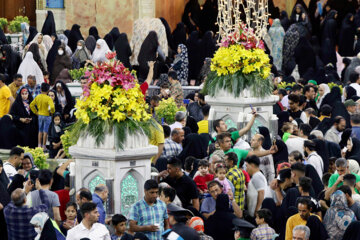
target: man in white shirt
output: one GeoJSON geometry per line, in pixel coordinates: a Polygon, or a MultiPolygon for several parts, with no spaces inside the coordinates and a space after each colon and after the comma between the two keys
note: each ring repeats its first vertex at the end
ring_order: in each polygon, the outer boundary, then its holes
{"type": "Polygon", "coordinates": [[[260,209],[265,196],[265,191],[267,188],[267,181],[265,177],[260,171],[259,167],[260,163],[260,159],[256,156],[255,155],[248,157],[244,160],[247,164],[247,171],[251,177],[251,179],[248,185],[247,198],[248,208],[249,214],[251,217],[255,217],[255,212],[259,210],[260,209]]]}
{"type": "Polygon", "coordinates": [[[306,158],[307,156],[307,163],[313,166],[317,172],[319,176],[320,179],[322,179],[324,168],[324,164],[322,159],[321,156],[319,156],[315,150],[316,150],[316,144],[312,141],[308,140],[304,142],[304,153],[306,158]]]}
{"type": "Polygon", "coordinates": [[[294,151],[299,151],[303,156],[304,154],[304,148],[303,150],[304,141],[307,140],[310,135],[312,129],[310,125],[308,124],[300,124],[299,129],[299,133],[298,138],[290,138],[286,141],[286,145],[288,149],[288,152],[289,154],[294,151]]]}
{"type": "Polygon", "coordinates": [[[186,126],[186,112],[180,111],[175,114],[175,123],[174,123],[170,125],[171,130],[172,132],[175,128],[179,128],[181,129],[186,126]]]}
{"type": "Polygon", "coordinates": [[[341,140],[341,136],[346,127],[346,119],[341,116],[336,116],[334,120],[334,124],[333,125],[326,133],[324,138],[325,140],[333,142],[339,144],[340,140],[341,140]]]}
{"type": "Polygon", "coordinates": [[[92,202],[87,202],[82,205],[80,210],[83,217],[82,222],[73,228],[68,231],[66,240],[78,240],[83,238],[87,238],[93,240],[111,240],[110,234],[107,228],[103,224],[97,223],[99,217],[99,213],[97,209],[97,205],[92,202]]]}
{"type": "Polygon", "coordinates": [[[10,181],[11,182],[14,176],[18,173],[16,169],[16,168],[20,166],[24,157],[24,151],[23,149],[18,147],[15,147],[11,149],[10,153],[10,157],[7,162],[3,164],[3,168],[7,176],[10,181]]]}

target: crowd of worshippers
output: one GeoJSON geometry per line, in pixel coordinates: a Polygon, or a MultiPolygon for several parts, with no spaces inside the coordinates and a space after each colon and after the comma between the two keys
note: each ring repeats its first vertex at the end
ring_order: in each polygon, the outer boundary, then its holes
{"type": "MultiPolygon", "coordinates": [[[[318,1],[315,8],[307,8],[305,4],[295,5],[290,21],[282,11],[279,21],[275,18],[265,41],[273,62],[274,95],[280,96],[273,113],[278,116],[278,132],[272,137],[268,128],[254,126],[258,113],[254,110],[250,120],[243,129],[229,128],[223,119],[208,122],[210,107],[201,93],[184,96],[181,85],[202,84],[208,73],[212,55],[216,49],[215,36],[201,19],[204,9],[198,8],[197,1],[189,1],[182,21],[172,34],[164,18],[160,27],[166,29],[166,35],[162,36],[170,44],[168,56],[160,49],[158,31],[151,31],[140,46],[137,67],[130,64],[131,49],[125,34],[115,28],[102,40],[93,26],[89,31],[89,36],[84,43],[78,25],[74,25],[71,31],[57,35],[52,14],[50,10],[41,33],[32,28],[23,53],[24,59],[9,46],[0,33],[1,48],[0,83],[0,148],[11,149],[9,159],[0,166],[0,225],[2,236],[9,239],[220,239],[318,239],[360,239],[360,139],[360,109],[358,104],[360,96],[360,58],[347,59],[340,56],[354,56],[357,52],[357,15],[344,15],[344,8],[339,9],[336,1],[318,1]],[[127,213],[105,214],[109,190],[101,184],[92,189],[85,188],[70,190],[69,160],[53,171],[37,169],[32,155],[15,146],[40,146],[48,150],[51,157],[62,158],[63,154],[60,137],[66,125],[74,122],[74,100],[65,84],[71,81],[67,70],[106,61],[105,53],[114,49],[120,61],[130,68],[137,69],[144,96],[151,83],[161,85],[160,94],[149,98],[150,109],[154,115],[160,99],[173,97],[179,107],[184,104],[184,99],[192,99],[184,112],[175,113],[175,123],[169,126],[164,124],[149,143],[158,147],[158,153],[152,158],[153,170],[159,173],[158,180],[147,180],[143,186],[144,198],[133,204],[127,213]],[[253,129],[257,132],[250,140],[246,138],[253,129]],[[281,82],[294,83],[282,88],[281,82]],[[76,202],[69,201],[74,194],[76,202]]],[[[346,13],[357,10],[355,4],[346,13]]],[[[81,79],[83,86],[87,79],[81,79]]]]}

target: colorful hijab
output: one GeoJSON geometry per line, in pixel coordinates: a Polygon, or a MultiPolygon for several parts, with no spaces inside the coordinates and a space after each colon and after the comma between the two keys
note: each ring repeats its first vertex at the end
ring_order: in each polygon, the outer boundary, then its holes
{"type": "Polygon", "coordinates": [[[283,55],[282,57],[284,39],[285,35],[285,32],[283,28],[279,19],[275,19],[272,25],[269,30],[268,35],[270,36],[272,43],[271,55],[273,58],[273,62],[277,69],[280,70],[282,66],[282,61],[283,55]]]}
{"type": "Polygon", "coordinates": [[[183,87],[184,86],[188,85],[188,67],[189,65],[187,47],[183,44],[179,44],[179,46],[178,46],[181,50],[182,51],[178,54],[177,54],[173,64],[175,65],[176,63],[181,62],[180,66],[176,71],[178,78],[178,79],[183,87]]]}

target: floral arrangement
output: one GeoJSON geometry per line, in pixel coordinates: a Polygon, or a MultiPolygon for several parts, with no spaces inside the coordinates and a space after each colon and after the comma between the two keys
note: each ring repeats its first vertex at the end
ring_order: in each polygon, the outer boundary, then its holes
{"type": "Polygon", "coordinates": [[[169,99],[164,99],[159,102],[159,106],[155,108],[155,112],[158,119],[162,119],[169,125],[174,123],[175,121],[175,116],[176,112],[181,111],[186,111],[185,107],[178,108],[173,98],[167,98],[169,99]]]}
{"type": "Polygon", "coordinates": [[[156,126],[155,122],[147,112],[148,106],[145,101],[139,85],[136,79],[126,67],[120,62],[115,60],[116,53],[109,53],[105,56],[110,60],[107,62],[98,64],[91,70],[87,70],[84,75],[88,78],[88,87],[84,89],[83,95],[83,99],[78,99],[75,106],[77,110],[75,114],[77,122],[69,128],[69,137],[68,142],[72,143],[76,143],[79,137],[86,132],[95,138],[96,144],[102,143],[106,134],[114,130],[117,140],[118,146],[121,150],[127,134],[137,133],[135,132],[144,133],[150,137],[150,130],[151,126],[156,126]]]}
{"type": "Polygon", "coordinates": [[[278,85],[278,89],[286,89],[288,87],[292,87],[297,83],[293,82],[290,83],[286,82],[280,82],[278,85]]]}
{"type": "Polygon", "coordinates": [[[18,146],[21,148],[26,152],[24,153],[31,153],[34,159],[34,164],[35,164],[37,168],[42,169],[47,169],[49,168],[49,164],[45,161],[48,159],[48,154],[45,154],[42,147],[33,148],[18,146]]]}
{"type": "Polygon", "coordinates": [[[69,70],[69,73],[73,80],[80,80],[81,77],[84,76],[85,73],[87,69],[85,68],[79,68],[81,69],[77,69],[69,70]]]}
{"type": "Polygon", "coordinates": [[[26,23],[30,23],[30,22],[27,16],[16,16],[9,24],[8,28],[10,31],[14,33],[21,32],[21,23],[26,22],[26,23]]]}
{"type": "Polygon", "coordinates": [[[340,89],[340,93],[343,94],[343,86],[341,85],[336,84],[336,83],[331,82],[327,84],[329,86],[330,90],[330,92],[333,87],[338,87],[340,89]]]}
{"type": "Polygon", "coordinates": [[[219,89],[223,89],[235,95],[235,97],[239,97],[240,93],[245,89],[249,89],[254,97],[263,97],[271,94],[273,87],[270,75],[271,70],[270,59],[264,50],[264,44],[262,40],[257,40],[257,38],[251,29],[246,28],[244,24],[240,24],[240,27],[221,41],[220,47],[216,52],[211,62],[211,71],[209,74],[203,90],[203,93],[215,96],[219,89]]]}

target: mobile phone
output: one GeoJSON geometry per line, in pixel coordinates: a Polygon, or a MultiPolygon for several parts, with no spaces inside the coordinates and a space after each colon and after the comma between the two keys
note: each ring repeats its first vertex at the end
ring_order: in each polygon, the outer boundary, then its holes
{"type": "Polygon", "coordinates": [[[250,103],[249,105],[252,111],[254,111],[254,109],[252,105],[250,103]]]}

